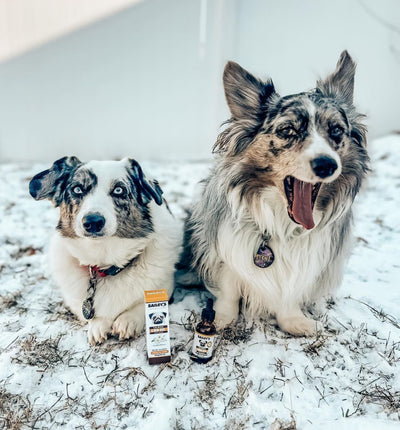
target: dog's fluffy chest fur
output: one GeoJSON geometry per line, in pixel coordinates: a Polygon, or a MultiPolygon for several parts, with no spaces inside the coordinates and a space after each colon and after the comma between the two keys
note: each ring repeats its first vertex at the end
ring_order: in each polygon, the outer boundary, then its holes
{"type": "Polygon", "coordinates": [[[91,239],[82,238],[74,239],[62,237],[59,233],[54,234],[50,251],[50,260],[53,277],[61,287],[65,302],[77,316],[83,319],[81,310],[82,304],[86,297],[89,284],[89,265],[96,265],[100,267],[107,267],[113,265],[123,267],[133,259],[133,263],[116,275],[99,278],[94,299],[95,317],[102,318],[115,319],[120,313],[139,304],[143,303],[143,290],[165,287],[170,295],[173,290],[173,276],[175,260],[180,238],[179,227],[164,207],[152,207],[154,215],[154,232],[145,238],[131,239],[111,238],[101,239],[96,246],[91,239]]]}
{"type": "MultiPolygon", "coordinates": [[[[286,216],[284,206],[278,199],[269,195],[269,200],[265,199],[261,209],[252,217],[243,212],[241,221],[227,217],[219,228],[217,244],[217,252],[223,261],[239,280],[236,285],[246,304],[245,309],[251,314],[264,314],[268,312],[273,313],[285,303],[289,306],[293,303],[309,303],[328,293],[331,285],[338,285],[342,275],[340,267],[335,264],[336,269],[332,270],[329,265],[340,252],[344,251],[342,260],[346,254],[350,243],[350,235],[345,227],[346,234],[342,235],[331,224],[308,232],[300,226],[296,227],[286,216]],[[264,239],[262,231],[269,237],[268,245],[272,250],[275,256],[273,264],[266,268],[261,268],[255,265],[254,257],[264,239]],[[324,274],[330,272],[331,278],[329,284],[322,282],[324,274]]],[[[349,212],[344,218],[345,225],[349,224],[351,216],[349,212]]]]}

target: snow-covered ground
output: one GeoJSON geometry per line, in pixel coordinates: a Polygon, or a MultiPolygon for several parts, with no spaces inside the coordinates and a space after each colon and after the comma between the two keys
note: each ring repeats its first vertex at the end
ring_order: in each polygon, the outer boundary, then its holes
{"type": "MultiPolygon", "coordinates": [[[[355,204],[355,226],[356,246],[350,259],[343,284],[337,295],[317,317],[324,322],[325,330],[315,338],[293,338],[279,331],[272,321],[239,321],[237,325],[220,336],[214,359],[205,366],[192,362],[188,354],[195,325],[207,294],[199,290],[177,291],[174,303],[170,306],[173,359],[169,365],[149,366],[146,358],[144,337],[122,342],[112,338],[98,348],[88,346],[85,329],[62,305],[60,293],[47,275],[45,251],[57,219],[57,213],[48,202],[35,202],[27,192],[29,177],[48,166],[0,165],[0,428],[67,428],[212,429],[350,429],[400,429],[400,226],[398,213],[400,206],[400,135],[378,139],[370,144],[373,172],[355,204]]],[[[188,163],[177,162],[161,163],[142,163],[147,171],[160,180],[172,208],[178,216],[183,217],[183,208],[189,204],[196,182],[206,175],[210,165],[206,162],[188,163]]]]}

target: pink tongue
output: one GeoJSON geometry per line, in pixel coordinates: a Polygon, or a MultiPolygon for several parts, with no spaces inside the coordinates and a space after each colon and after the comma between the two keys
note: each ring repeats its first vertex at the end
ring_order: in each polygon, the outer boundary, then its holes
{"type": "Polygon", "coordinates": [[[311,198],[313,185],[309,183],[304,182],[294,178],[294,182],[293,191],[294,192],[293,199],[292,211],[295,221],[302,225],[307,229],[311,229],[315,226],[313,219],[311,198]]]}

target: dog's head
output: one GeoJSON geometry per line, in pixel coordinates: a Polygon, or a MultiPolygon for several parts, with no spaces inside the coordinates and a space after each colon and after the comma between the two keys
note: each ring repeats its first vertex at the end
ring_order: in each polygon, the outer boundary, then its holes
{"type": "Polygon", "coordinates": [[[366,150],[366,128],[362,121],[364,116],[356,112],[353,102],[355,63],[345,50],[341,55],[335,71],[325,79],[318,81],[315,90],[283,97],[278,95],[271,80],[264,82],[256,78],[233,61],[226,65],[223,78],[226,98],[232,115],[227,128],[220,134],[213,150],[220,153],[229,166],[235,166],[230,186],[241,186],[240,197],[251,198],[260,195],[265,187],[276,186],[286,204],[289,218],[308,229],[314,228],[313,210],[315,206],[323,212],[337,193],[342,192],[353,199],[367,170],[368,156],[366,150]]]}
{"type": "Polygon", "coordinates": [[[53,166],[49,169],[39,173],[30,181],[29,188],[31,196],[37,200],[48,199],[52,201],[55,206],[60,208],[60,218],[57,228],[63,236],[72,238],[81,237],[95,238],[115,236],[125,238],[135,238],[144,236],[152,230],[152,225],[149,207],[149,202],[154,201],[160,206],[163,202],[161,189],[156,181],[147,179],[137,161],[127,158],[120,161],[94,161],[83,163],[75,157],[64,157],[54,162],[53,166]]]}
{"type": "Polygon", "coordinates": [[[162,324],[164,321],[167,315],[165,312],[158,312],[154,313],[151,313],[149,316],[150,320],[152,320],[153,324],[162,324]]]}

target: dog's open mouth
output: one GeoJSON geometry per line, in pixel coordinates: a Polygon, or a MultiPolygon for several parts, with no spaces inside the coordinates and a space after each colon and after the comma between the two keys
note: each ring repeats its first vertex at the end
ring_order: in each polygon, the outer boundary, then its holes
{"type": "Polygon", "coordinates": [[[307,229],[311,229],[315,226],[313,218],[313,209],[321,184],[320,182],[315,184],[304,182],[288,175],[284,180],[284,186],[288,204],[288,208],[287,208],[289,217],[295,222],[302,225],[307,229]]]}

